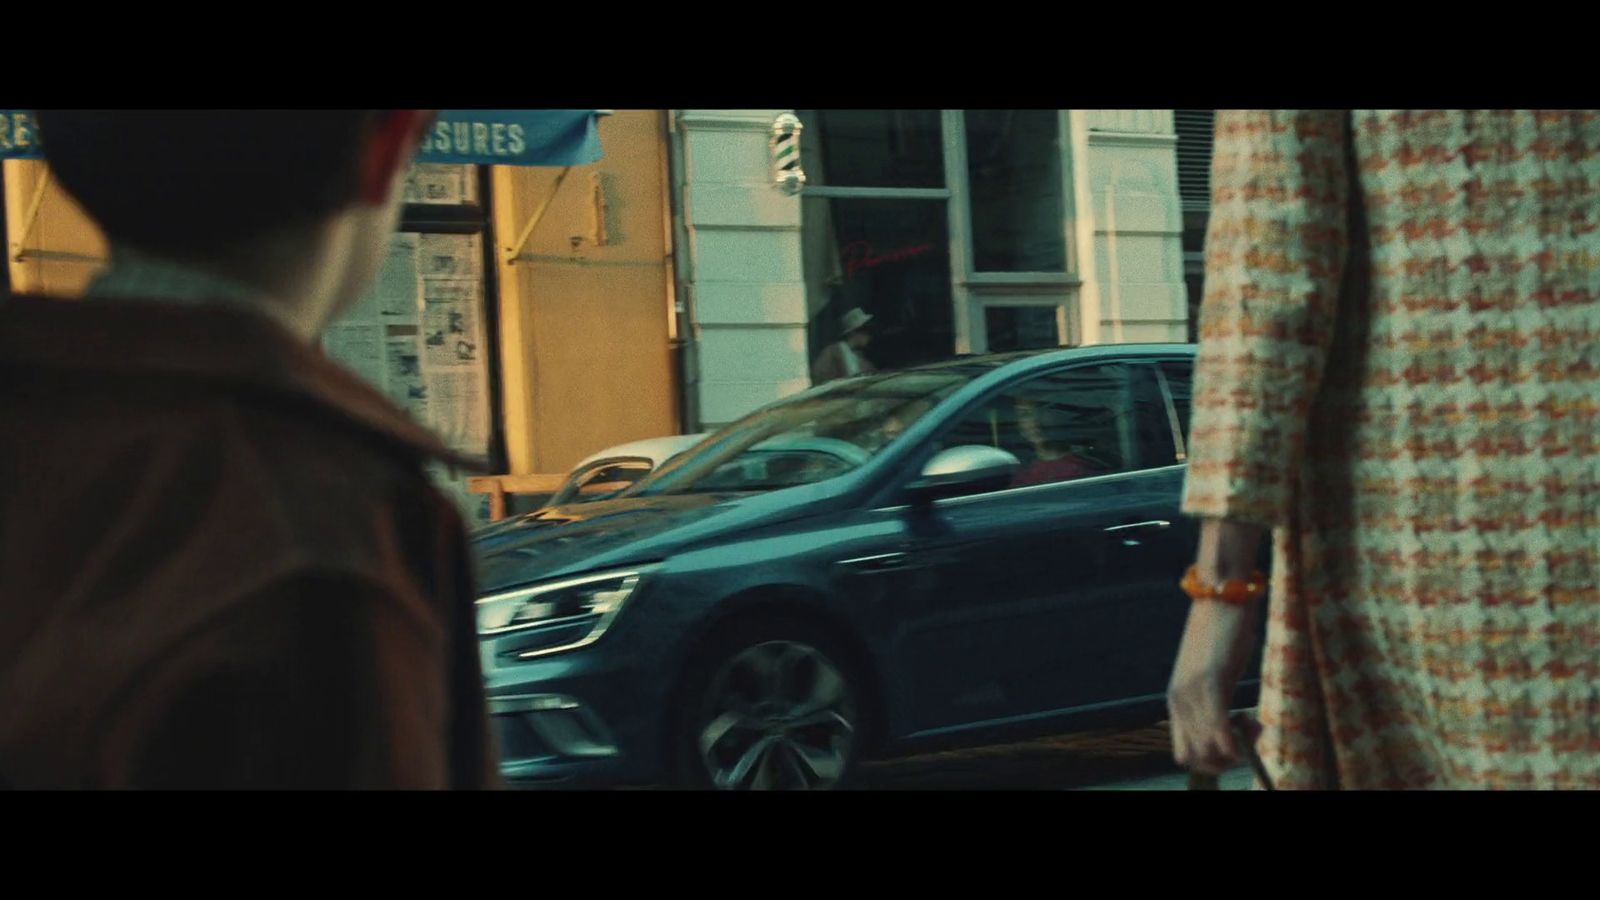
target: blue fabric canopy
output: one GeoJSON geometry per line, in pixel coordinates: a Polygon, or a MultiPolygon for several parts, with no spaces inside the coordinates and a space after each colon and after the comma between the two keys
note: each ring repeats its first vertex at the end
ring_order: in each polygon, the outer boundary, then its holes
{"type": "Polygon", "coordinates": [[[418,158],[419,162],[490,164],[524,166],[567,166],[595,162],[602,157],[595,110],[445,110],[426,138],[418,158]]]}
{"type": "Polygon", "coordinates": [[[35,159],[42,158],[42,149],[32,114],[27,110],[0,110],[0,159],[35,159]]]}
{"type": "MultiPolygon", "coordinates": [[[[527,166],[568,166],[598,161],[601,157],[596,110],[445,110],[427,134],[418,157],[418,162],[527,166]]],[[[29,110],[0,110],[0,159],[40,159],[44,154],[33,116],[29,110]]]]}

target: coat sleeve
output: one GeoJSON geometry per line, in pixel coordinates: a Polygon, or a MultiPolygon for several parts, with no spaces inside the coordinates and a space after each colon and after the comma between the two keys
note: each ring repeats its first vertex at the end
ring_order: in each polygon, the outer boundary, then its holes
{"type": "MultiPolygon", "coordinates": [[[[137,684],[103,734],[112,787],[168,789],[439,789],[460,786],[453,774],[454,738],[458,727],[452,657],[462,645],[433,604],[409,592],[345,575],[312,572],[286,577],[256,593],[226,616],[191,636],[137,684]]],[[[482,710],[469,710],[466,718],[481,722],[482,710]]]]}
{"type": "Polygon", "coordinates": [[[1184,510],[1193,515],[1231,519],[1271,527],[1287,522],[1294,481],[1302,465],[1311,403],[1320,385],[1332,334],[1347,252],[1347,211],[1351,165],[1346,158],[1348,113],[1322,110],[1218,111],[1212,172],[1212,211],[1205,245],[1206,265],[1184,510]]]}
{"type": "Polygon", "coordinates": [[[844,377],[843,368],[837,344],[830,344],[817,356],[812,365],[812,380],[814,385],[821,384],[844,377]]]}

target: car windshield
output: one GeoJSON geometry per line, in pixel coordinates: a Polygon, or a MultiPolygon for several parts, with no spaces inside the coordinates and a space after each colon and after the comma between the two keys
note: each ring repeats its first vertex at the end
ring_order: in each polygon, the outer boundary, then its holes
{"type": "Polygon", "coordinates": [[[853,471],[873,458],[932,408],[978,374],[978,369],[953,366],[934,370],[922,370],[851,379],[819,387],[771,405],[720,430],[702,443],[698,451],[680,455],[628,490],[628,495],[763,491],[819,482],[853,471]]]}
{"type": "Polygon", "coordinates": [[[546,505],[557,506],[600,499],[619,493],[648,474],[652,467],[652,461],[644,457],[615,457],[595,461],[584,466],[574,472],[550,499],[546,505]]]}

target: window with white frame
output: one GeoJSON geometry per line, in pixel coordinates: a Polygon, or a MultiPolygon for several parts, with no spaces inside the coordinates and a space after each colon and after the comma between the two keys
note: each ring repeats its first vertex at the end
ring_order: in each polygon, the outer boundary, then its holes
{"type": "Polygon", "coordinates": [[[1059,346],[1071,341],[1074,328],[1071,310],[1078,283],[1071,236],[1070,164],[1067,113],[1059,110],[799,110],[806,127],[808,181],[802,207],[812,356],[839,337],[840,318],[853,308],[872,315],[872,342],[865,353],[879,369],[898,368],[960,354],[1059,346]]]}

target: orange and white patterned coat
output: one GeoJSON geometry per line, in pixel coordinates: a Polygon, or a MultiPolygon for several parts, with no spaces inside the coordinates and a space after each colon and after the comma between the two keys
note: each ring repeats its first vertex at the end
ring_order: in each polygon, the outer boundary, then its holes
{"type": "Polygon", "coordinates": [[[1185,511],[1272,526],[1274,568],[1261,706],[1263,759],[1276,784],[1286,788],[1600,788],[1600,111],[1334,111],[1219,111],[1185,511]]]}

